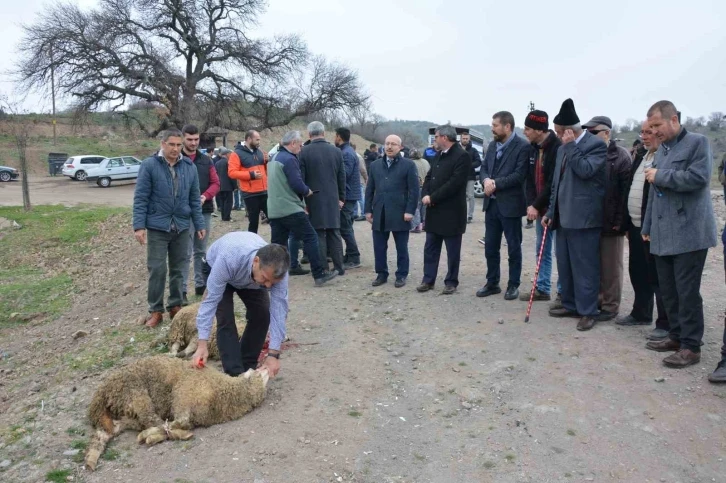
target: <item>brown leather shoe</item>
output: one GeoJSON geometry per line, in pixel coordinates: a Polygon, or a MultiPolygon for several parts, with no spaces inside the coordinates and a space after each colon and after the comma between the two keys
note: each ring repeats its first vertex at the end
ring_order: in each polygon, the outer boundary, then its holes
{"type": "Polygon", "coordinates": [[[177,313],[181,310],[181,306],[176,306],[169,309],[169,314],[170,320],[173,320],[177,313]]]}
{"type": "Polygon", "coordinates": [[[587,316],[583,316],[579,321],[577,325],[577,330],[580,331],[587,331],[593,328],[596,323],[596,320],[592,317],[587,316]]]}
{"type": "Polygon", "coordinates": [[[646,344],[647,349],[659,352],[677,351],[680,350],[680,342],[668,338],[661,341],[651,341],[646,344]]]}
{"type": "Polygon", "coordinates": [[[688,349],[680,349],[675,353],[667,357],[663,361],[664,365],[673,368],[684,368],[696,364],[700,362],[700,353],[695,353],[688,349]]]}
{"type": "Polygon", "coordinates": [[[153,328],[160,324],[163,318],[163,312],[152,312],[147,315],[144,321],[144,325],[148,327],[153,328]]]}

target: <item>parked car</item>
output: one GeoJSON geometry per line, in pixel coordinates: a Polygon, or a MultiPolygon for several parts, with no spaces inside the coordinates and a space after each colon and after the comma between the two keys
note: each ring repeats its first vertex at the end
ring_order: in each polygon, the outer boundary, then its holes
{"type": "Polygon", "coordinates": [[[95,182],[98,186],[106,188],[110,186],[112,181],[127,180],[133,180],[137,179],[141,161],[134,157],[130,156],[106,158],[97,166],[88,169],[86,180],[89,182],[95,182]]]}
{"type": "Polygon", "coordinates": [[[79,156],[73,156],[68,158],[65,163],[62,170],[62,174],[74,180],[82,181],[86,179],[87,173],[89,169],[95,167],[105,159],[107,159],[103,156],[91,155],[83,155],[79,156]]]}
{"type": "Polygon", "coordinates": [[[19,171],[13,167],[0,166],[0,182],[8,182],[19,177],[19,171]]]}

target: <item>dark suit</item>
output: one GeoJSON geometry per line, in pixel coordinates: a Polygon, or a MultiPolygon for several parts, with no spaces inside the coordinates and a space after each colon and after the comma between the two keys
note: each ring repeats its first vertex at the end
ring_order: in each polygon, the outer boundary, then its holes
{"type": "Polygon", "coordinates": [[[427,207],[425,227],[427,235],[424,251],[424,274],[422,283],[434,285],[437,276],[442,244],[446,244],[448,264],[448,270],[445,280],[447,286],[458,286],[458,276],[462,236],[466,229],[466,187],[471,167],[471,158],[459,143],[454,143],[446,153],[438,152],[431,162],[431,167],[426,176],[422,189],[422,197],[429,196],[432,203],[427,207]]]}
{"type": "Polygon", "coordinates": [[[397,264],[396,279],[407,278],[409,270],[408,238],[412,223],[404,220],[404,214],[415,214],[419,198],[419,185],[417,168],[412,160],[398,156],[392,162],[391,167],[388,166],[386,157],[378,159],[371,163],[365,197],[365,213],[373,215],[372,227],[376,273],[382,278],[388,278],[387,249],[389,235],[393,233],[397,254],[397,264]]]}
{"type": "Polygon", "coordinates": [[[513,133],[512,137],[498,154],[496,141],[492,141],[489,145],[479,174],[483,186],[486,179],[493,179],[496,185],[496,191],[490,196],[485,196],[483,205],[485,213],[485,255],[487,263],[487,284],[498,285],[500,281],[500,254],[502,234],[507,239],[509,271],[508,287],[519,287],[522,267],[522,228],[521,219],[526,213],[526,205],[524,185],[528,167],[529,143],[522,138],[513,133]]]}
{"type": "Polygon", "coordinates": [[[340,230],[340,210],[339,201],[345,201],[345,171],[342,154],[340,150],[322,138],[318,138],[311,141],[308,145],[304,146],[298,156],[303,181],[312,191],[319,191],[305,200],[309,211],[309,220],[317,232],[322,259],[327,270],[326,256],[329,252],[336,270],[342,275],[344,271],[343,248],[340,230]]]}
{"type": "Polygon", "coordinates": [[[603,221],[603,205],[605,193],[607,146],[603,140],[586,131],[579,142],[574,141],[562,146],[558,150],[549,209],[546,216],[552,221],[551,229],[556,229],[556,251],[558,271],[562,288],[562,304],[567,310],[574,311],[583,316],[594,316],[598,314],[598,298],[600,278],[600,238],[603,221]]]}

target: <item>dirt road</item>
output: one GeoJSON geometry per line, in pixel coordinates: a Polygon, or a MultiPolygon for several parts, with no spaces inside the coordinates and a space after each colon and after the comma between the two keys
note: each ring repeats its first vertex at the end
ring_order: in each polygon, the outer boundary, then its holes
{"type": "MultiPolygon", "coordinates": [[[[71,180],[72,179],[60,175],[56,177],[44,176],[29,176],[29,184],[31,203],[35,205],[46,204],[61,204],[69,206],[86,203],[94,205],[122,206],[132,206],[135,183],[116,183],[108,188],[100,188],[96,184],[71,180]]],[[[22,190],[20,180],[7,183],[0,183],[0,206],[22,205],[22,190]]]]}
{"type": "MultiPolygon", "coordinates": [[[[626,328],[603,322],[586,334],[575,331],[576,321],[548,318],[546,302],[534,305],[531,324],[524,325],[525,302],[475,298],[485,272],[483,249],[476,241],[483,230],[480,211],[465,236],[459,292],[452,296],[417,293],[414,288],[421,278],[424,235],[411,235],[411,275],[407,286],[398,290],[390,283],[375,289],[369,224],[356,223],[356,233],[363,255],[363,266],[323,288],[313,288],[311,277],[293,277],[290,292],[289,337],[302,345],[283,354],[281,375],[271,383],[265,405],[238,421],[198,430],[190,442],[163,443],[150,449],[136,445],[135,434],[127,432],[111,444],[112,456],[101,461],[97,473],[88,474],[72,461],[72,445],[81,430],[91,434],[84,415],[92,392],[104,376],[107,352],[127,360],[150,353],[147,330],[132,324],[133,317],[145,311],[145,251],[131,240],[126,219],[109,223],[94,243],[98,248],[74,268],[77,287],[71,311],[56,322],[2,331],[4,381],[0,406],[0,425],[20,424],[25,432],[15,442],[0,448],[0,460],[10,461],[0,478],[6,481],[40,481],[50,468],[71,468],[76,481],[275,482],[558,482],[562,481],[629,482],[723,482],[726,471],[726,387],[711,386],[705,379],[719,359],[724,290],[721,248],[710,252],[703,284],[707,323],[702,363],[685,370],[669,370],[660,364],[664,355],[644,350],[646,327],[626,328]],[[78,329],[90,334],[74,342],[70,336],[78,329]],[[86,370],[86,357],[101,361],[86,370]]],[[[534,273],[534,230],[525,230],[524,289],[534,273]]],[[[247,225],[237,220],[224,228],[217,221],[212,237],[247,225]]],[[[632,306],[632,292],[626,275],[623,312],[632,306]]],[[[269,228],[264,226],[260,233],[269,240],[269,228]]]]}

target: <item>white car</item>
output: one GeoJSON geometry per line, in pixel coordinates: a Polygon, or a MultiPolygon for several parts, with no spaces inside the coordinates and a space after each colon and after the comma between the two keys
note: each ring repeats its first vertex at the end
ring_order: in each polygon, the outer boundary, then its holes
{"type": "Polygon", "coordinates": [[[91,155],[83,155],[79,156],[72,156],[67,159],[62,169],[62,174],[74,180],[82,181],[86,179],[87,173],[89,169],[95,167],[105,159],[105,156],[91,155]]]}
{"type": "Polygon", "coordinates": [[[110,186],[112,181],[129,180],[133,180],[137,179],[141,161],[134,157],[127,156],[108,158],[104,159],[99,165],[88,170],[86,178],[88,182],[95,182],[98,186],[106,188],[110,186]]]}

